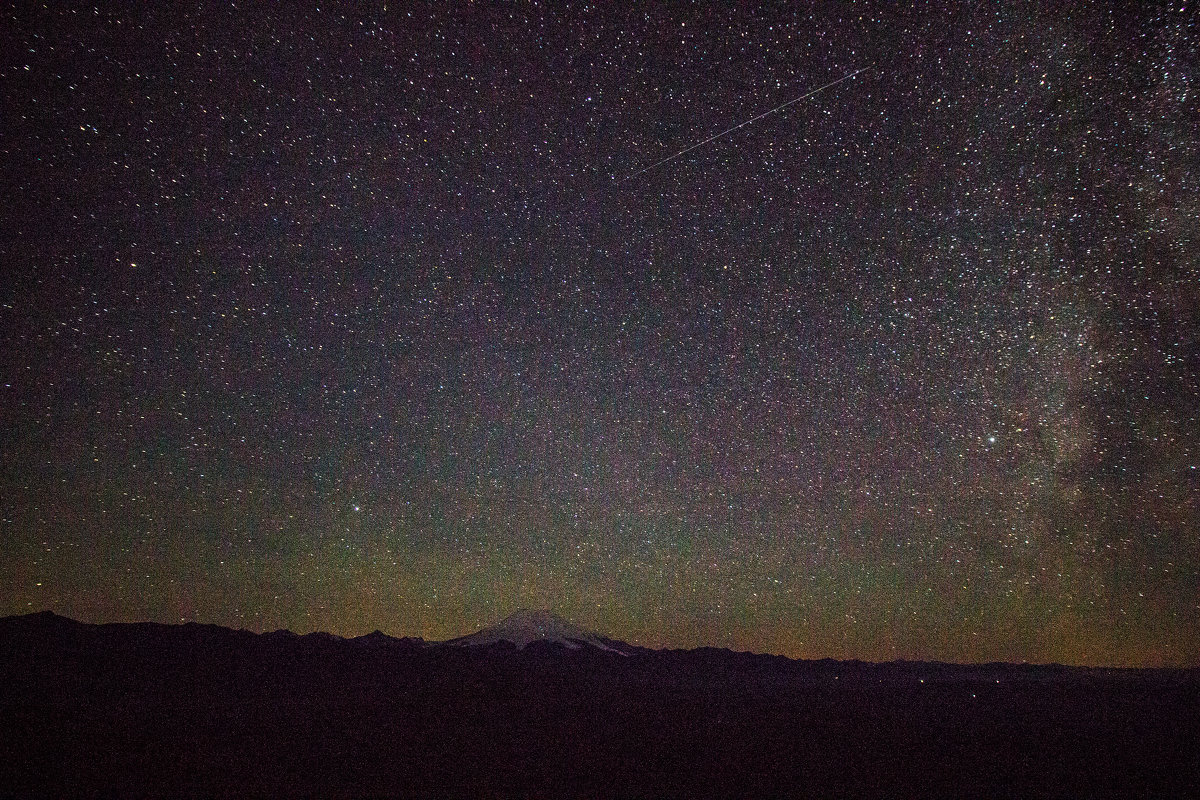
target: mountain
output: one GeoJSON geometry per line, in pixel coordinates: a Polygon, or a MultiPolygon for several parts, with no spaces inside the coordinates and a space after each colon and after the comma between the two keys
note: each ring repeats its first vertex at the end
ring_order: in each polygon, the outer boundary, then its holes
{"type": "Polygon", "coordinates": [[[524,611],[470,636],[435,645],[374,632],[358,638],[233,630],[213,625],[85,624],[47,613],[0,620],[0,797],[562,797],[567,798],[1018,797],[1063,798],[1196,797],[1200,768],[1200,670],[1081,669],[1054,665],[891,663],[798,660],[718,649],[652,650],[621,644],[543,611],[524,611]]]}
{"type": "Polygon", "coordinates": [[[373,648],[398,648],[423,646],[425,642],[419,637],[405,637],[399,638],[390,636],[376,630],[368,634],[352,638],[348,640],[353,646],[373,648]]]}
{"type": "Polygon", "coordinates": [[[600,636],[554,614],[547,610],[536,610],[520,609],[494,625],[472,634],[447,641],[445,645],[463,647],[486,647],[502,642],[512,643],[520,650],[535,642],[553,643],[574,650],[588,647],[624,655],[631,655],[636,649],[626,643],[600,636]]]}

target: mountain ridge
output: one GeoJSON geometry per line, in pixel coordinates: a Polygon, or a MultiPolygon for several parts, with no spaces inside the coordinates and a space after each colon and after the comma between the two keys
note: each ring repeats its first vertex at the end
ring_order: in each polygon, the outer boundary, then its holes
{"type": "Polygon", "coordinates": [[[1200,760],[1180,743],[1200,739],[1200,670],[1093,670],[1060,666],[806,661],[720,649],[638,650],[627,656],[589,645],[534,637],[523,647],[505,639],[476,647],[398,639],[378,632],[348,639],[327,634],[257,633],[199,624],[115,623],[92,626],[50,613],[0,619],[0,797],[138,796],[619,797],[1101,797],[1186,797],[1200,779],[1200,760]]]}
{"type": "Polygon", "coordinates": [[[556,647],[573,652],[589,649],[628,656],[684,657],[700,661],[716,658],[731,661],[752,661],[852,670],[886,668],[900,670],[941,669],[952,671],[967,671],[985,669],[1055,672],[1069,671],[1081,674],[1168,673],[1200,675],[1200,667],[1175,667],[1082,666],[1050,662],[954,662],[935,660],[896,659],[888,661],[831,658],[799,659],[780,654],[745,651],[711,645],[688,648],[647,648],[604,636],[580,627],[545,609],[519,609],[498,623],[470,634],[443,640],[428,640],[411,636],[395,637],[377,630],[359,636],[345,637],[321,630],[300,634],[284,629],[262,632],[201,622],[166,623],[149,621],[88,623],[48,610],[0,617],[0,637],[15,627],[26,627],[38,623],[64,630],[80,629],[128,634],[153,631],[178,634],[223,635],[265,641],[292,641],[310,644],[344,645],[358,649],[408,649],[431,650],[444,649],[484,650],[507,643],[519,653],[533,645],[556,647]],[[546,636],[531,635],[519,625],[503,625],[514,618],[523,623],[545,617],[556,627],[546,636]],[[582,632],[583,637],[577,640],[565,635],[564,631],[582,632]],[[584,649],[580,644],[593,645],[584,649]]]}

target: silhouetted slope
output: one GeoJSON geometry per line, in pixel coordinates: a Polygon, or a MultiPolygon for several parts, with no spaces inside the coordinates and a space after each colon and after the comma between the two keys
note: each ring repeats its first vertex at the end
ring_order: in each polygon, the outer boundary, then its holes
{"type": "Polygon", "coordinates": [[[548,641],[459,648],[376,634],[345,640],[326,635],[256,634],[202,625],[86,625],[42,613],[0,621],[0,792],[12,797],[129,796],[481,797],[776,797],[780,796],[1187,797],[1200,777],[1200,679],[1195,671],[1078,670],[1063,667],[805,662],[718,650],[640,651],[628,657],[593,647],[568,648],[548,641]]]}

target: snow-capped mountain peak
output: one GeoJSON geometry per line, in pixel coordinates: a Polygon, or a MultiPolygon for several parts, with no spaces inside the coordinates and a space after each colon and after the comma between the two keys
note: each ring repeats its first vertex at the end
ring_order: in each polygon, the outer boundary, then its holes
{"type": "Polygon", "coordinates": [[[536,641],[552,642],[574,650],[587,646],[624,654],[618,643],[605,639],[546,610],[520,609],[496,624],[470,635],[451,640],[447,644],[458,646],[484,646],[502,642],[509,642],[521,649],[536,641]]]}

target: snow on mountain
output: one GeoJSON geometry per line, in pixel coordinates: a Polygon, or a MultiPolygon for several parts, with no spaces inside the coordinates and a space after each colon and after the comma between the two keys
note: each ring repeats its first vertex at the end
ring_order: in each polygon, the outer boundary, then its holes
{"type": "Polygon", "coordinates": [[[534,610],[520,609],[496,624],[469,635],[447,641],[447,645],[472,647],[489,645],[501,642],[510,642],[520,649],[536,641],[545,641],[555,643],[571,649],[578,649],[587,646],[624,655],[629,654],[620,647],[622,643],[609,640],[570,622],[546,610],[534,610]]]}

